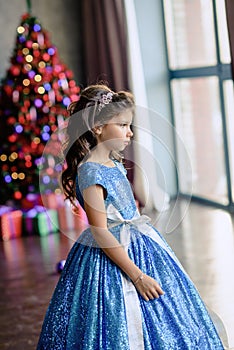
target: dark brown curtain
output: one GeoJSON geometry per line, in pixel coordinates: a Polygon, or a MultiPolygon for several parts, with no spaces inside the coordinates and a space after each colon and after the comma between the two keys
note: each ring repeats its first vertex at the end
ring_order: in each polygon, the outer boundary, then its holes
{"type": "MultiPolygon", "coordinates": [[[[85,85],[93,84],[99,81],[107,82],[108,86],[115,91],[124,90],[129,90],[128,71],[127,38],[125,12],[123,0],[81,0],[80,6],[81,12],[81,26],[83,47],[84,61],[83,65],[84,69],[83,76],[85,76],[85,85]]],[[[134,172],[133,171],[134,166],[133,159],[133,150],[129,146],[124,155],[125,157],[125,165],[128,170],[128,179],[133,183],[134,172]]]]}
{"type": "Polygon", "coordinates": [[[227,17],[227,21],[229,36],[230,47],[231,53],[231,58],[232,72],[232,76],[234,80],[234,0],[225,0],[227,17]]]}
{"type": "Polygon", "coordinates": [[[114,90],[129,89],[128,77],[127,56],[127,40],[124,4],[122,0],[81,0],[82,34],[84,58],[84,64],[86,84],[96,83],[101,80],[107,81],[109,83],[109,87],[114,90]]]}

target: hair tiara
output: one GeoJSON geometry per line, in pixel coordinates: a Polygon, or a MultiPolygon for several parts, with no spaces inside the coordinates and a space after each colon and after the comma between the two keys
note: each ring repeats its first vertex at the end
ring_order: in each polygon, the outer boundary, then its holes
{"type": "Polygon", "coordinates": [[[98,111],[100,113],[104,106],[108,105],[108,104],[113,101],[112,100],[114,94],[111,92],[109,92],[105,94],[100,95],[102,96],[100,97],[99,97],[97,101],[99,102],[98,111]]]}

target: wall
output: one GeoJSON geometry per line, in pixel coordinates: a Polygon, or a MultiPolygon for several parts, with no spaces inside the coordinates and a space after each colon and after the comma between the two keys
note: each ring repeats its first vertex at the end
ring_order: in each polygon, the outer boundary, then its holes
{"type": "Polygon", "coordinates": [[[168,74],[165,39],[162,14],[162,7],[161,0],[149,0],[145,1],[139,0],[134,0],[135,5],[140,42],[143,65],[149,108],[152,109],[151,118],[152,134],[157,135],[154,139],[154,150],[158,165],[157,170],[159,183],[170,195],[175,195],[177,190],[176,179],[176,174],[174,162],[175,157],[174,153],[173,136],[173,131],[171,123],[171,115],[168,74]]]}

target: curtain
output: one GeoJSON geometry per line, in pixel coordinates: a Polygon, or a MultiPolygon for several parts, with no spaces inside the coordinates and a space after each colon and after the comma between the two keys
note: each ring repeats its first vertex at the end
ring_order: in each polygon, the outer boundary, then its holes
{"type": "Polygon", "coordinates": [[[229,37],[231,56],[232,75],[232,76],[234,80],[234,19],[234,1],[232,0],[225,0],[226,7],[227,21],[229,36],[229,37]]]}
{"type": "Polygon", "coordinates": [[[84,59],[84,64],[86,83],[87,85],[95,83],[101,80],[109,82],[109,87],[115,91],[129,88],[128,77],[126,30],[126,25],[124,7],[122,0],[81,0],[81,13],[84,59]]]}
{"type": "MultiPolygon", "coordinates": [[[[84,67],[85,85],[95,84],[100,81],[107,83],[109,87],[115,91],[124,90],[129,90],[128,69],[126,20],[123,0],[82,0],[80,5],[81,7],[81,23],[83,43],[84,59],[83,65],[84,67]]],[[[129,180],[132,184],[134,180],[134,172],[133,151],[132,146],[129,146],[124,153],[125,163],[129,180]]]]}

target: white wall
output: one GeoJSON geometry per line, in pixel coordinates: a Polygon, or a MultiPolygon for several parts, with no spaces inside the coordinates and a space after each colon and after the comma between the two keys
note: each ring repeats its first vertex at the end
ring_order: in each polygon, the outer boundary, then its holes
{"type": "Polygon", "coordinates": [[[171,121],[171,116],[170,101],[168,79],[168,72],[166,54],[164,28],[163,29],[162,7],[161,0],[134,0],[137,19],[142,57],[149,108],[152,108],[151,119],[152,133],[155,135],[154,140],[154,148],[155,154],[158,164],[157,171],[159,184],[171,195],[175,195],[177,191],[176,184],[176,175],[174,161],[173,131],[170,125],[171,121]]]}

